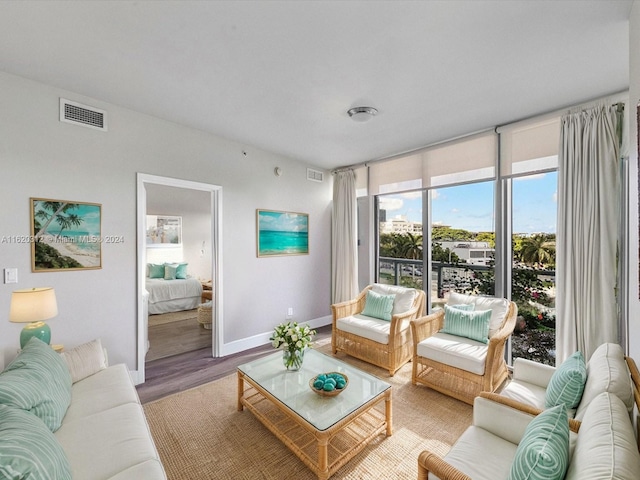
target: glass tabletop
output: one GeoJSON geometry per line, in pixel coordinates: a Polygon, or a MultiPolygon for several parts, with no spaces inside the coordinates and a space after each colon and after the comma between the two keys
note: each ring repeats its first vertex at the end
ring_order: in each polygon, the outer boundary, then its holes
{"type": "Polygon", "coordinates": [[[273,354],[239,366],[238,370],[312,425],[319,430],[324,431],[391,387],[391,385],[372,375],[358,369],[333,357],[308,349],[305,353],[302,368],[298,371],[287,371],[283,363],[281,349],[273,354]],[[313,393],[308,382],[319,373],[337,372],[346,374],[349,381],[348,386],[338,396],[326,397],[313,393]]]}

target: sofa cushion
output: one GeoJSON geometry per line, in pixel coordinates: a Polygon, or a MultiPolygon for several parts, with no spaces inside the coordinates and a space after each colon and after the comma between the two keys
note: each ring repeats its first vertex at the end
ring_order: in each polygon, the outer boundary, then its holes
{"type": "Polygon", "coordinates": [[[456,292],[450,292],[448,297],[447,304],[474,304],[476,310],[486,310],[490,309],[492,312],[489,327],[489,338],[493,337],[500,329],[509,310],[510,303],[507,299],[501,298],[488,297],[467,295],[456,292]]]}
{"type": "Polygon", "coordinates": [[[491,317],[491,310],[475,311],[466,311],[458,308],[445,305],[445,312],[444,325],[440,332],[472,339],[482,343],[488,343],[489,322],[491,317]]]}
{"type": "Polygon", "coordinates": [[[625,404],[614,394],[603,392],[591,401],[584,415],[578,435],[571,462],[566,475],[565,480],[637,480],[640,472],[640,457],[634,433],[625,404]]]}
{"type": "Polygon", "coordinates": [[[395,296],[394,294],[386,295],[377,293],[370,290],[366,294],[365,305],[361,314],[370,317],[376,318],[387,321],[391,321],[393,307],[395,296]]]}
{"type": "Polygon", "coordinates": [[[417,347],[417,355],[426,358],[482,376],[485,372],[485,367],[488,348],[487,344],[463,337],[456,336],[439,332],[420,342],[417,347]]]}
{"type": "Polygon", "coordinates": [[[549,408],[557,405],[564,404],[567,409],[572,409],[577,407],[582,397],[587,376],[586,365],[582,352],[576,351],[559,366],[553,374],[547,386],[545,398],[545,407],[549,408]]]}
{"type": "Polygon", "coordinates": [[[59,353],[65,361],[70,372],[73,384],[107,367],[107,363],[102,345],[100,339],[85,343],[65,352],[59,353]]]}
{"type": "Polygon", "coordinates": [[[558,480],[563,479],[568,467],[569,457],[569,427],[566,409],[563,403],[541,413],[530,422],[517,448],[508,479],[513,480],[527,479],[532,480],[558,480]]]}
{"type": "Polygon", "coordinates": [[[33,337],[29,340],[20,353],[6,368],[0,375],[0,403],[28,411],[39,417],[51,431],[55,432],[59,427],[71,401],[71,375],[63,358],[48,345],[37,338],[33,337]]]}
{"type": "Polygon", "coordinates": [[[619,397],[627,407],[628,412],[632,412],[634,403],[631,379],[622,349],[617,343],[606,343],[599,346],[592,355],[587,364],[587,379],[581,401],[577,409],[575,418],[581,421],[591,401],[602,392],[610,392],[619,397]]]}
{"type": "Polygon", "coordinates": [[[67,458],[62,448],[49,428],[36,416],[23,410],[5,405],[0,405],[0,479],[26,479],[63,480],[72,478],[71,469],[67,458]]]}
{"type": "Polygon", "coordinates": [[[545,409],[546,389],[537,385],[531,383],[520,381],[511,380],[500,393],[501,395],[527,405],[543,410],[545,409]]]}
{"type": "Polygon", "coordinates": [[[394,304],[392,315],[404,313],[412,308],[415,300],[418,295],[418,291],[415,289],[392,285],[374,284],[370,290],[382,295],[395,295],[394,304]]]}
{"type": "MultiPolygon", "coordinates": [[[[381,344],[389,344],[389,335],[391,324],[390,322],[359,314],[354,315],[342,318],[336,321],[337,328],[345,332],[360,336],[381,344]]],[[[408,322],[406,322],[408,327],[408,322]]]]}

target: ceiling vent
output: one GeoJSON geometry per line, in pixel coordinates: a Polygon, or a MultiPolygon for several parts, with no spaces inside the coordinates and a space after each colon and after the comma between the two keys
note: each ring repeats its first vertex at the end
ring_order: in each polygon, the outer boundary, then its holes
{"type": "Polygon", "coordinates": [[[324,178],[324,173],[310,168],[307,168],[307,180],[318,182],[323,182],[324,178]]]}
{"type": "Polygon", "coordinates": [[[107,131],[107,124],[106,111],[61,98],[60,99],[60,121],[70,123],[104,131],[107,131]]]}

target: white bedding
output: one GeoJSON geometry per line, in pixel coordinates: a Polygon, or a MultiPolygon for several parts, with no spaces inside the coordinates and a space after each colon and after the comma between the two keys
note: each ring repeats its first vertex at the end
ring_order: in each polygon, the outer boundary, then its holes
{"type": "Polygon", "coordinates": [[[149,308],[148,314],[157,314],[194,309],[201,303],[202,287],[201,282],[194,278],[170,280],[146,278],[145,287],[149,294],[148,306],[149,308]]]}

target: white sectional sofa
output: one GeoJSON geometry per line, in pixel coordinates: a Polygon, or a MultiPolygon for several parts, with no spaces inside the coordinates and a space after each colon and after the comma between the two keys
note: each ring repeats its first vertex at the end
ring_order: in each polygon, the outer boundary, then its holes
{"type": "Polygon", "coordinates": [[[36,339],[32,339],[18,356],[0,375],[0,478],[21,478],[63,480],[71,478],[81,480],[145,480],[166,479],[166,475],[153,441],[134,385],[125,364],[108,366],[106,355],[98,339],[58,355],[48,346],[36,339]],[[22,445],[18,429],[12,423],[28,424],[29,441],[22,445]],[[34,392],[23,399],[16,396],[25,382],[34,384],[34,392]]]}

